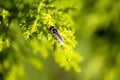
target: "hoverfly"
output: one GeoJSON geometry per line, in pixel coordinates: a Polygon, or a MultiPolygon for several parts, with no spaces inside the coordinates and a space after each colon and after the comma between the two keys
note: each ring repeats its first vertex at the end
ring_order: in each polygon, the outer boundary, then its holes
{"type": "Polygon", "coordinates": [[[51,32],[54,36],[60,43],[62,45],[64,45],[64,43],[62,39],[57,30],[57,29],[54,28],[54,26],[50,26],[50,30],[51,32]]]}

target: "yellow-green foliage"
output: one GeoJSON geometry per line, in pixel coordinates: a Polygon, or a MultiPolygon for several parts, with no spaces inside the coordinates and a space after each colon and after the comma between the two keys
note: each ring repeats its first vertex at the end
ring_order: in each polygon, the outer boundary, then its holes
{"type": "Polygon", "coordinates": [[[41,58],[37,57],[38,55],[42,57],[43,59],[47,59],[51,54],[53,56],[54,60],[59,66],[64,68],[66,70],[70,70],[72,69],[77,72],[80,72],[79,62],[80,62],[82,58],[74,49],[75,45],[76,47],[77,42],[75,39],[74,33],[75,31],[74,26],[74,22],[73,22],[71,17],[72,13],[69,13],[69,10],[73,10],[71,6],[66,12],[66,7],[62,8],[57,8],[59,7],[55,6],[53,2],[56,2],[53,0],[43,0],[41,1],[37,0],[28,2],[29,0],[28,1],[24,0],[15,0],[11,1],[7,0],[6,1],[2,0],[3,6],[1,3],[2,7],[0,9],[0,59],[0,72],[6,80],[15,80],[16,73],[21,76],[24,74],[24,61],[26,60],[39,70],[40,69],[42,69],[45,63],[44,62],[43,63],[41,58]],[[59,33],[63,39],[65,45],[61,45],[54,37],[51,33],[50,30],[50,26],[55,26],[59,33]],[[10,74],[6,73],[10,71],[10,74]]]}

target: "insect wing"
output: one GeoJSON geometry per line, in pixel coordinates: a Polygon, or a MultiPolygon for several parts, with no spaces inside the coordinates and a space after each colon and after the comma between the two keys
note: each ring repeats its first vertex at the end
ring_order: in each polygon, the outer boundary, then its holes
{"type": "Polygon", "coordinates": [[[62,44],[60,45],[64,45],[64,43],[61,37],[58,33],[54,33],[55,38],[62,44]]]}

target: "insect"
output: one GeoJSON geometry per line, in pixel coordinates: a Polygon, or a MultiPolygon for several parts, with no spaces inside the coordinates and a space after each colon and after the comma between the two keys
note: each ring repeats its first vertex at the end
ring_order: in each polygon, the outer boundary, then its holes
{"type": "Polygon", "coordinates": [[[54,26],[50,26],[50,30],[51,32],[54,36],[60,43],[62,45],[64,45],[64,43],[62,39],[57,30],[57,29],[54,28],[54,26]]]}

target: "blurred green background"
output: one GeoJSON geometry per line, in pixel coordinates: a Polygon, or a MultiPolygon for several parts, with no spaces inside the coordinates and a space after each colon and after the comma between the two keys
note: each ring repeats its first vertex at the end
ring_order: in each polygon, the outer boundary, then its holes
{"type": "MultiPolygon", "coordinates": [[[[76,10],[71,11],[67,10],[73,15],[71,16],[74,22],[75,34],[78,43],[74,50],[78,51],[82,56],[83,60],[80,64],[81,68],[81,72],[77,73],[73,71],[64,71],[64,69],[60,68],[54,61],[52,56],[51,56],[42,62],[46,64],[45,65],[44,68],[39,70],[35,68],[24,59],[25,58],[21,55],[24,65],[25,66],[23,66],[19,64],[21,66],[19,68],[15,66],[13,68],[11,78],[7,79],[14,80],[120,80],[120,0],[51,0],[53,5],[57,6],[59,8],[71,7],[72,6],[76,10]],[[18,69],[20,70],[19,74],[25,77],[20,77],[13,73],[18,69]],[[25,69],[24,71],[21,67],[22,67],[26,68],[25,69]],[[15,75],[16,75],[16,78],[14,79],[15,75]]],[[[9,9],[15,6],[13,5],[8,5],[11,3],[7,3],[7,1],[9,2],[10,0],[6,0],[6,2],[4,0],[0,0],[0,5],[1,7],[5,7],[9,9]]],[[[20,41],[18,36],[18,42],[21,44],[18,47],[22,46],[20,50],[24,50],[24,48],[28,49],[30,52],[29,48],[24,47],[24,41],[23,43],[21,39],[20,41]]],[[[5,72],[1,72],[3,73],[0,73],[0,80],[4,80],[3,79],[5,72]]],[[[35,1],[30,0],[26,0],[23,2],[30,4],[35,1]]],[[[6,58],[6,57],[0,54],[0,60],[4,60],[1,58],[6,58]]],[[[4,65],[8,66],[6,65],[10,64],[6,61],[4,65]]],[[[14,43],[13,47],[17,45],[17,43],[14,43]]],[[[41,65],[38,65],[38,69],[39,67],[41,65]]],[[[10,34],[14,34],[14,32],[10,34]]],[[[13,52],[11,50],[11,49],[9,51],[13,52]]],[[[0,63],[0,67],[2,66],[0,63]]],[[[0,68],[0,69],[4,69],[2,68],[0,68]]],[[[6,72],[9,73],[9,72],[10,71],[6,72]]],[[[13,0],[16,1],[18,0],[13,0]]],[[[20,52],[19,50],[17,51],[20,52]]]]}

